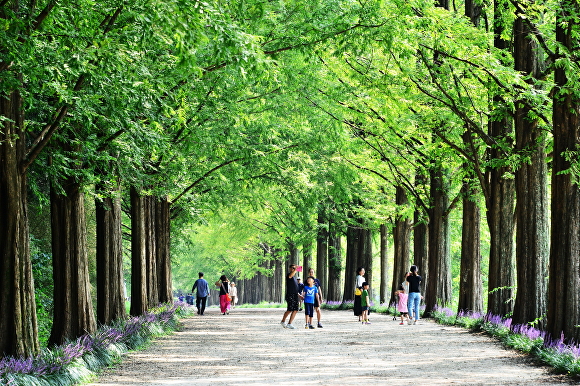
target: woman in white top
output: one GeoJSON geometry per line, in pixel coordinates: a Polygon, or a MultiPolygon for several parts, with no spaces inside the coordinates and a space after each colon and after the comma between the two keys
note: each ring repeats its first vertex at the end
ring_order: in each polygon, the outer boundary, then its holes
{"type": "Polygon", "coordinates": [[[230,284],[229,293],[232,299],[231,302],[232,308],[236,307],[235,306],[238,302],[237,288],[234,282],[231,282],[230,284]]]}
{"type": "MultiPolygon", "coordinates": [[[[361,299],[361,295],[356,295],[355,293],[354,304],[354,308],[353,308],[355,317],[356,316],[358,316],[359,322],[361,321],[362,312],[361,299]]],[[[366,281],[364,277],[365,271],[364,267],[359,267],[357,270],[356,283],[355,288],[361,289],[362,288],[362,284],[366,281]]]]}

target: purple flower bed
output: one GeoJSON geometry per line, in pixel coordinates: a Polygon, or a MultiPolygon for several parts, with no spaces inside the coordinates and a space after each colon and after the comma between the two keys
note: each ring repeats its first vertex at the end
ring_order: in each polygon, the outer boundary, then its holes
{"type": "MultiPolygon", "coordinates": [[[[158,333],[173,330],[176,326],[177,321],[176,316],[186,314],[191,306],[180,301],[170,305],[161,305],[157,308],[138,317],[132,317],[126,320],[117,321],[114,326],[103,326],[95,334],[82,336],[74,341],[54,348],[50,350],[46,349],[36,357],[23,358],[5,357],[0,360],[0,383],[8,385],[26,384],[15,381],[19,374],[40,377],[56,376],[66,373],[66,368],[74,364],[78,365],[80,360],[90,355],[102,354],[98,357],[110,359],[108,363],[102,363],[103,366],[109,365],[118,357],[116,353],[137,347],[158,333]],[[109,348],[114,345],[118,348],[108,353],[109,348]]],[[[77,382],[64,382],[58,384],[74,384],[77,382]]]]}
{"type": "Polygon", "coordinates": [[[511,318],[504,318],[497,315],[468,312],[461,312],[456,315],[450,308],[435,307],[435,321],[446,324],[455,324],[475,330],[483,330],[503,341],[508,346],[534,355],[553,367],[557,371],[576,376],[580,376],[580,346],[576,341],[566,340],[562,334],[558,339],[554,339],[547,333],[531,325],[513,324],[511,318]]]}

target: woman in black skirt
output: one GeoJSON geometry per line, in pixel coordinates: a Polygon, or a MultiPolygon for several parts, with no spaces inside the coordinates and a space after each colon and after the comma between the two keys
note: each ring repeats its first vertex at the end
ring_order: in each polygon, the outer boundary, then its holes
{"type": "MultiPolygon", "coordinates": [[[[360,323],[361,320],[362,312],[361,299],[361,295],[357,295],[355,289],[354,308],[354,315],[358,317],[360,323]]],[[[357,269],[356,283],[355,288],[356,289],[361,289],[362,291],[362,283],[366,281],[364,277],[365,271],[364,267],[361,267],[357,269]]]]}

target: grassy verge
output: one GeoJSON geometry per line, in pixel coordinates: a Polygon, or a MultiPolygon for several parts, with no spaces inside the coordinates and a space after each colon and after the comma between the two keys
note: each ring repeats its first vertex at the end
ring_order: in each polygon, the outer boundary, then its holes
{"type": "Polygon", "coordinates": [[[110,326],[103,326],[94,334],[82,336],[76,340],[60,346],[49,349],[44,349],[38,356],[27,358],[4,357],[0,361],[0,384],[12,386],[63,386],[76,385],[92,380],[99,370],[119,362],[124,354],[131,350],[142,348],[154,338],[167,334],[180,328],[179,319],[193,313],[193,307],[184,303],[162,304],[141,316],[118,321],[110,326]]]}
{"type": "Polygon", "coordinates": [[[554,339],[543,331],[528,325],[512,325],[512,319],[488,314],[484,315],[480,313],[463,313],[457,314],[447,308],[438,308],[433,314],[434,319],[440,324],[461,326],[475,332],[483,331],[499,340],[508,347],[531,355],[552,368],[559,373],[567,374],[575,378],[580,378],[580,346],[573,342],[566,342],[564,338],[554,339]]]}

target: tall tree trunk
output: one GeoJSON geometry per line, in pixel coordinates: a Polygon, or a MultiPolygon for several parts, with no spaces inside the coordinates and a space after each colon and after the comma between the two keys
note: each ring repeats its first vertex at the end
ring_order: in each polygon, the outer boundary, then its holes
{"type": "Polygon", "coordinates": [[[147,309],[158,305],[158,301],[157,274],[158,270],[157,257],[157,244],[156,231],[157,227],[156,222],[156,205],[155,196],[144,196],[144,216],[145,226],[144,230],[145,238],[146,279],[147,303],[147,309]]]}
{"type": "MultiPolygon", "coordinates": [[[[427,288],[428,285],[426,273],[429,272],[428,257],[428,215],[423,213],[420,209],[414,211],[413,244],[413,264],[417,266],[422,274],[423,281],[421,284],[423,288],[427,288]]],[[[421,173],[417,173],[415,180],[415,185],[419,190],[423,190],[426,183],[427,177],[421,173]]],[[[416,202],[416,207],[421,208],[420,202],[416,202]]]]}
{"type": "Polygon", "coordinates": [[[288,250],[287,263],[287,267],[288,267],[292,264],[299,265],[299,251],[294,241],[290,240],[288,240],[288,250]]]}
{"type": "Polygon", "coordinates": [[[130,191],[131,203],[131,300],[130,315],[137,316],[144,314],[148,307],[147,298],[147,275],[145,236],[145,209],[144,198],[136,188],[132,186],[130,191]]]}
{"type": "MultiPolygon", "coordinates": [[[[504,316],[511,313],[513,309],[515,278],[514,229],[515,183],[513,179],[503,177],[512,171],[505,165],[488,170],[486,178],[486,214],[490,235],[490,243],[488,279],[488,313],[504,316]]],[[[513,148],[513,123],[502,96],[498,91],[493,96],[493,109],[497,112],[489,123],[489,134],[497,145],[491,147],[488,156],[490,160],[506,160],[506,152],[513,148]]],[[[505,1],[495,0],[494,5],[494,48],[509,53],[510,41],[503,38],[505,29],[502,18],[509,10],[505,1]]]]}
{"type": "Polygon", "coordinates": [[[431,312],[437,305],[441,306],[449,304],[451,300],[451,273],[449,247],[449,241],[448,202],[447,187],[445,186],[443,169],[437,165],[431,173],[430,194],[432,202],[432,207],[429,212],[429,271],[422,274],[427,277],[428,285],[425,296],[425,303],[426,305],[425,314],[428,318],[431,312]]]}
{"type": "MultiPolygon", "coordinates": [[[[547,180],[547,171],[545,145],[545,140],[536,119],[532,117],[530,103],[524,99],[516,102],[515,128],[516,134],[516,150],[523,157],[530,161],[521,163],[516,173],[516,238],[517,292],[512,319],[514,323],[523,324],[539,319],[546,311],[546,284],[548,251],[547,180]]],[[[542,54],[523,15],[516,17],[514,28],[514,49],[515,69],[537,79],[540,75],[543,63],[542,54]]]]}
{"type": "Polygon", "coordinates": [[[388,232],[386,224],[381,224],[380,227],[380,275],[381,275],[380,282],[380,304],[386,303],[390,297],[389,290],[389,270],[388,247],[388,232]]]}
{"type": "Polygon", "coordinates": [[[328,261],[329,265],[328,272],[329,270],[326,299],[329,301],[342,301],[342,297],[340,284],[342,269],[342,256],[341,235],[336,223],[331,220],[329,224],[329,236],[328,261]]]}
{"type": "Polygon", "coordinates": [[[465,196],[463,200],[463,220],[461,248],[460,281],[458,307],[458,311],[465,311],[482,312],[483,308],[481,268],[480,235],[480,211],[477,203],[473,201],[476,194],[466,183],[464,187],[465,196]]]}
{"type": "MultiPolygon", "coordinates": [[[[322,295],[325,300],[326,298],[329,283],[327,282],[328,276],[328,217],[325,208],[321,205],[318,211],[318,226],[317,231],[316,276],[320,280],[323,293],[322,295]]],[[[305,267],[306,271],[309,267],[305,267]]]]}
{"type": "Polygon", "coordinates": [[[308,268],[313,266],[313,258],[312,254],[313,244],[311,240],[308,241],[303,243],[303,247],[302,252],[303,261],[302,264],[305,270],[308,270],[308,268]]]}
{"type": "MultiPolygon", "coordinates": [[[[394,255],[393,276],[389,304],[393,304],[396,300],[394,293],[405,279],[405,274],[409,271],[410,265],[410,239],[412,223],[410,219],[397,215],[393,232],[394,244],[394,255]]],[[[396,186],[396,205],[401,208],[408,206],[408,201],[404,187],[400,186],[396,186]]]]}
{"type": "Polygon", "coordinates": [[[272,254],[275,264],[275,268],[273,276],[274,278],[273,288],[277,289],[276,290],[276,298],[273,299],[273,301],[280,303],[284,300],[284,292],[286,271],[285,271],[282,260],[278,254],[278,250],[274,248],[272,254]]]}
{"type": "Polygon", "coordinates": [[[361,266],[365,267],[365,276],[366,280],[369,284],[371,293],[374,293],[375,290],[373,286],[373,263],[372,240],[372,230],[363,228],[360,231],[361,236],[359,244],[360,251],[359,256],[361,259],[361,266]]]}
{"type": "MultiPolygon", "coordinates": [[[[126,315],[124,296],[124,286],[122,245],[121,210],[120,198],[107,195],[101,200],[95,199],[96,215],[96,256],[97,320],[99,324],[109,324],[116,319],[123,319],[126,315]]],[[[106,189],[101,187],[100,191],[106,189]]]]}
{"type": "Polygon", "coordinates": [[[86,220],[84,196],[79,184],[72,177],[62,183],[63,194],[57,193],[54,186],[51,186],[51,216],[54,292],[54,300],[53,323],[49,341],[49,345],[59,345],[88,333],[93,333],[96,329],[96,324],[91,295],[86,238],[86,220]]]}
{"type": "MultiPolygon", "coordinates": [[[[562,173],[571,169],[570,154],[576,154],[574,161],[578,162],[577,152],[580,146],[580,99],[573,83],[569,81],[565,66],[558,66],[555,70],[556,91],[553,98],[553,127],[554,141],[552,181],[552,228],[549,274],[549,297],[547,319],[547,330],[556,339],[563,333],[566,338],[576,342],[580,341],[580,268],[580,192],[578,184],[578,174],[562,173]]],[[[556,40],[570,53],[577,50],[580,44],[577,25],[573,25],[571,20],[580,16],[580,7],[577,1],[565,0],[559,3],[561,8],[557,11],[556,32],[556,40]]],[[[559,51],[560,59],[564,56],[559,51]]]]}
{"type": "Polygon", "coordinates": [[[356,271],[359,267],[360,262],[359,259],[359,248],[360,228],[351,226],[349,226],[347,230],[346,241],[347,241],[346,256],[346,265],[344,286],[343,301],[354,300],[354,296],[355,282],[357,273],[356,271]]]}
{"type": "Polygon", "coordinates": [[[27,188],[26,171],[21,167],[26,151],[25,147],[26,137],[23,127],[24,116],[21,95],[15,91],[0,95],[0,116],[5,118],[0,123],[0,218],[4,219],[0,223],[0,356],[7,355],[28,357],[39,352],[35,295],[29,246],[29,236],[27,208],[27,188]]]}
{"type": "Polygon", "coordinates": [[[155,224],[157,229],[155,233],[156,239],[157,263],[157,284],[158,296],[157,301],[160,303],[173,303],[170,246],[170,204],[166,195],[156,200],[156,208],[155,212],[156,218],[155,224]]]}

